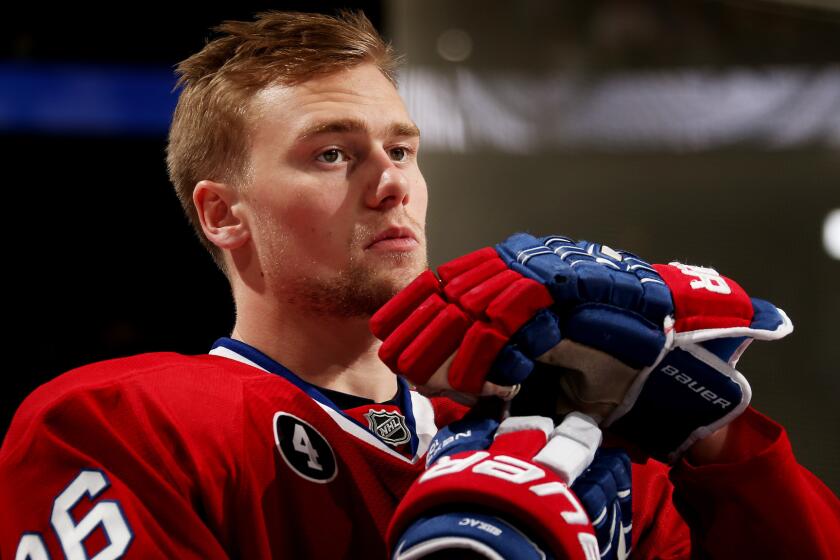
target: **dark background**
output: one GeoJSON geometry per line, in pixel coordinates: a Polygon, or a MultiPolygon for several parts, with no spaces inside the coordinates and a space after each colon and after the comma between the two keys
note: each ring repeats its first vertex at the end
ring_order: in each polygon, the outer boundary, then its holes
{"type": "MultiPolygon", "coordinates": [[[[828,210],[840,207],[840,158],[836,148],[806,143],[774,151],[747,144],[696,152],[502,154],[489,150],[465,154],[426,150],[420,160],[432,193],[429,228],[433,265],[522,229],[602,240],[633,250],[655,261],[677,258],[718,268],[743,282],[750,292],[772,300],[790,312],[798,331],[788,340],[748,351],[743,363],[754,389],[756,405],[787,426],[800,459],[837,490],[840,486],[839,416],[840,373],[838,261],[829,259],[820,247],[820,223],[828,210]],[[783,269],[778,260],[793,253],[800,264],[783,269]],[[527,204],[523,188],[546,202],[538,207],[527,204]],[[611,201],[607,208],[592,209],[593,201],[611,201]]],[[[5,222],[8,357],[0,375],[0,437],[4,434],[15,408],[31,390],[62,372],[92,361],[150,351],[206,352],[215,338],[228,334],[235,318],[226,281],[195,239],[167,179],[164,161],[165,129],[126,132],[0,125],[5,222]]],[[[533,73],[641,71],[696,68],[717,70],[778,67],[817,68],[840,65],[840,12],[776,1],[644,1],[640,0],[480,2],[386,0],[366,2],[248,2],[228,7],[148,4],[126,13],[79,5],[6,7],[0,30],[0,61],[34,69],[46,65],[82,65],[130,70],[170,68],[203,46],[211,27],[226,19],[247,19],[266,8],[332,12],[338,7],[360,8],[408,57],[408,66],[452,70],[435,51],[435,37],[449,26],[468,30],[474,39],[473,56],[461,66],[478,72],[514,69],[533,73]]],[[[17,87],[7,79],[0,88],[17,87]]]]}

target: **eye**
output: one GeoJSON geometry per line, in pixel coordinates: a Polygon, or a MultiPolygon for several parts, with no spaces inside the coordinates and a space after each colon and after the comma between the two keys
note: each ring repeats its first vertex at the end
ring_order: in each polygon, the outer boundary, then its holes
{"type": "Polygon", "coordinates": [[[398,162],[402,162],[408,159],[409,155],[409,150],[404,147],[396,147],[389,150],[389,153],[392,160],[398,162]]]}
{"type": "Polygon", "coordinates": [[[331,164],[338,163],[342,163],[347,161],[347,156],[342,150],[335,148],[324,151],[318,155],[316,159],[322,162],[331,164]]]}

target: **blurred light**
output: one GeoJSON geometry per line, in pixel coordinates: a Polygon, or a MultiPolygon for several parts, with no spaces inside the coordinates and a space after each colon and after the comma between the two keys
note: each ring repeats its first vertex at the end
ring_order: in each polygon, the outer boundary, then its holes
{"type": "Polygon", "coordinates": [[[450,70],[423,66],[404,68],[400,75],[400,91],[423,134],[424,150],[469,152],[486,148],[522,154],[533,150],[640,151],[696,152],[749,145],[762,150],[780,150],[816,146],[840,149],[840,64],[821,67],[734,68],[722,72],[699,69],[612,72],[595,77],[556,72],[536,75],[522,72],[482,71],[462,64],[450,70]]]}
{"type": "Polygon", "coordinates": [[[823,241],[826,252],[833,258],[840,260],[840,209],[833,209],[827,216],[823,225],[823,241]]]}
{"type": "Polygon", "coordinates": [[[73,64],[0,63],[0,131],[51,133],[112,134],[165,134],[168,129],[177,99],[173,91],[175,76],[169,67],[102,66],[73,64]]]}
{"type": "Polygon", "coordinates": [[[469,34],[463,30],[459,29],[450,29],[445,31],[438,37],[437,44],[437,49],[440,56],[444,59],[451,62],[460,62],[466,60],[470,55],[472,51],[472,40],[469,34]]]}

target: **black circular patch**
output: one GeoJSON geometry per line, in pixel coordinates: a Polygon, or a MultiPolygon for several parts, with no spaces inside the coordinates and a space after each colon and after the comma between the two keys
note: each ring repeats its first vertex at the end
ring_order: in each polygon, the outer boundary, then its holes
{"type": "Polygon", "coordinates": [[[274,429],[275,441],[280,453],[287,465],[305,479],[319,483],[325,483],[334,479],[337,473],[336,460],[332,449],[324,437],[310,424],[295,416],[284,412],[276,412],[274,420],[274,429]]]}

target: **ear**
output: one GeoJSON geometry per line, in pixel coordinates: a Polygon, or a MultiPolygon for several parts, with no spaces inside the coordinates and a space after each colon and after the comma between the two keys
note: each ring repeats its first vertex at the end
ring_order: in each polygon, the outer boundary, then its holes
{"type": "Polygon", "coordinates": [[[250,230],[241,215],[241,209],[238,204],[238,194],[230,185],[207,180],[199,181],[193,191],[193,201],[205,236],[215,245],[223,249],[234,250],[245,244],[250,239],[250,230]]]}

